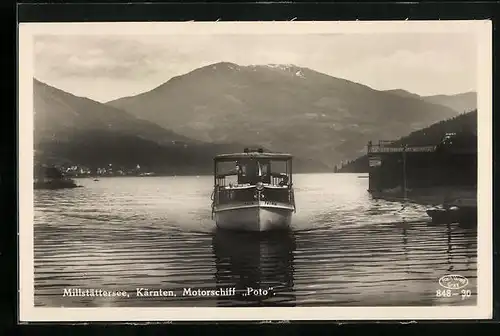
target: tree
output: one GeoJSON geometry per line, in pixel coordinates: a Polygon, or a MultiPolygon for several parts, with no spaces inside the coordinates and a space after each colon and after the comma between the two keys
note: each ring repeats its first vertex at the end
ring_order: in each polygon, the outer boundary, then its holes
{"type": "Polygon", "coordinates": [[[46,178],[56,179],[60,179],[63,178],[63,175],[61,171],[54,167],[49,167],[45,169],[45,174],[44,174],[46,178]]]}

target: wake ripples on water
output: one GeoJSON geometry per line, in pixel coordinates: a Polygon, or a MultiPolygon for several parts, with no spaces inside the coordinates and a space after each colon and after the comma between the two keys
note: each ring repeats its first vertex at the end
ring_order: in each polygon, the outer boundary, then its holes
{"type": "Polygon", "coordinates": [[[475,228],[466,228],[455,225],[431,225],[419,205],[409,205],[401,212],[401,204],[371,200],[366,194],[366,180],[328,177],[339,188],[333,191],[321,186],[326,177],[303,177],[311,188],[301,188],[296,197],[299,206],[291,232],[259,235],[215,230],[210,217],[209,201],[211,182],[209,178],[183,178],[103,179],[99,182],[84,181],[85,187],[63,192],[40,192],[35,195],[35,304],[42,306],[337,306],[438,305],[475,304],[476,278],[477,233],[475,228]],[[435,294],[439,288],[438,279],[447,274],[459,274],[468,278],[473,296],[466,300],[437,298],[435,294]],[[127,298],[62,297],[64,288],[126,290],[131,295],[127,298]],[[202,289],[231,288],[238,288],[236,296],[202,297],[182,296],[183,288],[202,289]],[[166,289],[176,293],[177,297],[136,297],[136,288],[166,289]],[[272,288],[269,296],[244,296],[247,287],[258,289],[272,288]]]}

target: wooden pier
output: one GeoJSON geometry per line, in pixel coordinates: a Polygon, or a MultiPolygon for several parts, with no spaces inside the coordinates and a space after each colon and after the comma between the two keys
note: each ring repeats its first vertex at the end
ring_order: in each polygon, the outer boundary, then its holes
{"type": "Polygon", "coordinates": [[[395,141],[380,141],[376,144],[369,142],[367,146],[367,153],[369,165],[369,192],[380,192],[385,190],[399,188],[403,190],[414,188],[427,188],[460,186],[471,187],[477,185],[477,147],[470,145],[464,146],[463,142],[455,141],[454,134],[447,134],[439,144],[421,146],[399,144],[395,141]]]}

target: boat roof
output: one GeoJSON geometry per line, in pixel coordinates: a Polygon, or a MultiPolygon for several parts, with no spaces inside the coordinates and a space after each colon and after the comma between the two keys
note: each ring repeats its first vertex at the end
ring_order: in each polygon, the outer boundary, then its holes
{"type": "Polygon", "coordinates": [[[247,153],[242,153],[222,154],[218,155],[213,158],[217,161],[228,161],[241,159],[248,158],[256,158],[280,160],[289,160],[294,157],[290,154],[285,153],[253,152],[245,152],[247,153]]]}

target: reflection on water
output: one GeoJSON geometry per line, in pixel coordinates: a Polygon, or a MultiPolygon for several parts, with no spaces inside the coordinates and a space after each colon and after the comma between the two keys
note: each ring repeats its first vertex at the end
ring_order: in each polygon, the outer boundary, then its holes
{"type": "Polygon", "coordinates": [[[295,305],[293,290],[293,255],[295,247],[295,242],[293,232],[287,232],[265,233],[256,235],[252,233],[238,233],[222,230],[216,230],[213,239],[213,248],[217,270],[215,274],[216,284],[218,288],[236,287],[236,295],[232,297],[221,297],[218,302],[218,306],[236,306],[240,305],[257,306],[291,306],[295,305]]]}
{"type": "Polygon", "coordinates": [[[240,233],[216,230],[210,216],[211,177],[102,178],[99,182],[84,178],[78,182],[85,188],[53,191],[35,190],[34,262],[35,266],[35,304],[40,306],[348,306],[474,305],[476,301],[477,227],[462,227],[458,224],[442,225],[431,224],[422,205],[408,205],[404,208],[398,203],[371,199],[366,190],[368,181],[349,174],[317,174],[295,176],[297,209],[290,232],[270,234],[240,233]],[[439,278],[448,274],[460,274],[468,279],[472,296],[464,301],[458,296],[448,298],[436,297],[439,278]],[[77,288],[127,292],[127,297],[63,296],[64,290],[77,288]],[[185,289],[205,291],[238,288],[236,295],[227,296],[207,293],[199,295],[186,294],[185,289]],[[166,292],[166,296],[137,296],[137,288],[166,292]],[[257,291],[272,288],[267,295],[244,295],[249,287],[257,291]]]}

